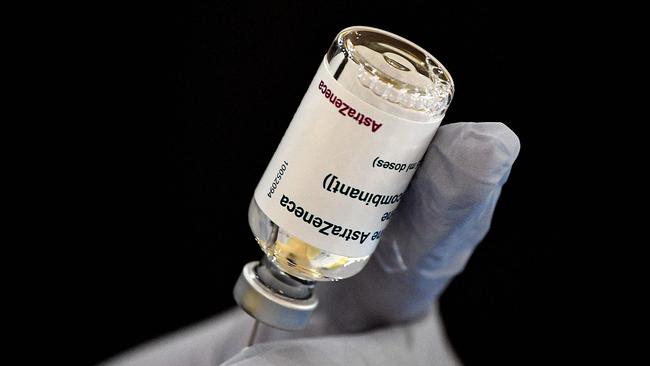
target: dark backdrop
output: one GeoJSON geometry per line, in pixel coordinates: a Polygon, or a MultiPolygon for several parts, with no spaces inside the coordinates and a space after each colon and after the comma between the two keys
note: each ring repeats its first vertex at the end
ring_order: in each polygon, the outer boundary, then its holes
{"type": "Polygon", "coordinates": [[[329,45],[339,30],[352,25],[368,25],[388,30],[412,40],[438,57],[454,77],[457,92],[445,121],[503,121],[519,135],[523,147],[498,205],[491,230],[466,267],[441,298],[442,312],[453,346],[467,364],[519,363],[519,350],[530,357],[547,353],[554,341],[542,335],[553,325],[549,298],[553,297],[552,286],[544,278],[555,242],[543,220],[549,212],[549,198],[541,188],[550,178],[538,172],[548,168],[544,130],[550,114],[544,88],[552,79],[543,67],[554,46],[536,17],[544,7],[522,9],[469,2],[454,6],[444,2],[322,2],[309,4],[235,2],[229,5],[217,1],[153,6],[144,10],[124,7],[105,32],[108,37],[101,68],[92,72],[116,76],[112,83],[95,87],[107,105],[92,115],[110,115],[109,122],[86,126],[90,144],[98,143],[97,156],[80,156],[81,161],[99,169],[74,186],[78,199],[88,202],[69,224],[76,233],[72,239],[79,249],[61,267],[68,274],[65,325],[71,332],[66,352],[69,363],[92,364],[149,339],[197,322],[235,305],[230,292],[243,264],[261,256],[247,225],[247,209],[253,190],[329,45]]]}

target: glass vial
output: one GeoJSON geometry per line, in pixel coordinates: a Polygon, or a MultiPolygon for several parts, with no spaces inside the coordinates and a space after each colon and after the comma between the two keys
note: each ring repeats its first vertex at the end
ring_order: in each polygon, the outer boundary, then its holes
{"type": "Polygon", "coordinates": [[[430,53],[403,38],[379,29],[358,26],[345,29],[338,34],[327,53],[281,142],[257,187],[249,208],[249,224],[257,242],[266,255],[266,260],[296,279],[308,281],[338,280],[352,276],[361,270],[369,259],[421,160],[452,99],[455,87],[449,73],[430,53]]]}

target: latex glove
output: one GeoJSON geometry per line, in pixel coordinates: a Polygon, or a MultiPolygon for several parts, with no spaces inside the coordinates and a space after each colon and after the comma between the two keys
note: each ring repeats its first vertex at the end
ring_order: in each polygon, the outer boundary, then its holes
{"type": "Polygon", "coordinates": [[[474,249],[488,231],[497,200],[519,150],[519,141],[516,135],[502,123],[456,123],[440,127],[405,197],[393,217],[368,265],[356,276],[339,282],[318,284],[317,293],[321,301],[307,329],[299,332],[286,332],[263,326],[253,347],[244,348],[254,320],[237,309],[198,326],[140,348],[113,360],[109,365],[219,365],[315,365],[353,365],[380,364],[437,365],[458,363],[446,340],[435,304],[436,299],[454,276],[462,270],[474,249]]]}

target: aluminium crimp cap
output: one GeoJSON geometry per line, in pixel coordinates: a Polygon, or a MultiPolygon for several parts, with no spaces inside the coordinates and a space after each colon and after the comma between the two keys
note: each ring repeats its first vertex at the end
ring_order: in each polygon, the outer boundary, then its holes
{"type": "Polygon", "coordinates": [[[251,316],[267,325],[284,330],[299,330],[306,327],[313,311],[319,303],[313,291],[313,283],[302,282],[283,273],[278,276],[277,269],[269,268],[268,261],[259,262],[255,261],[245,265],[237,281],[233,291],[234,298],[238,305],[251,316]]]}

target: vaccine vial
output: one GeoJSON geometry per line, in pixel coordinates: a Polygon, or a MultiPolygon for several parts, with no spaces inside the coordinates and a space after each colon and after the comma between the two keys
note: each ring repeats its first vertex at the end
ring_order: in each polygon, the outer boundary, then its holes
{"type": "Polygon", "coordinates": [[[451,77],[442,64],[428,52],[402,37],[374,28],[357,26],[344,29],[334,39],[256,189],[249,207],[248,219],[254,237],[264,254],[262,262],[248,263],[235,287],[235,299],[249,314],[270,325],[285,329],[297,329],[304,327],[317,301],[313,292],[314,282],[340,280],[357,274],[368,261],[406,190],[452,99],[454,87],[451,77]]]}

